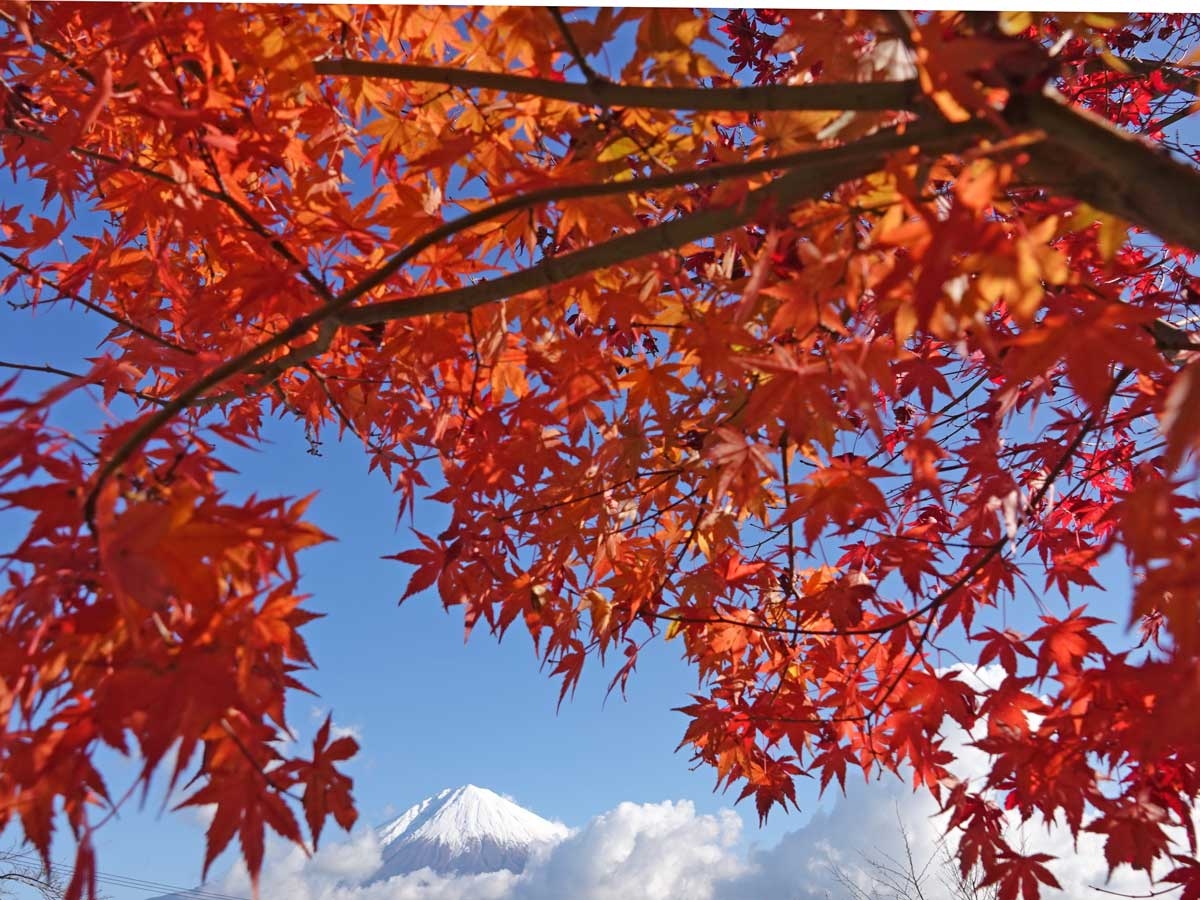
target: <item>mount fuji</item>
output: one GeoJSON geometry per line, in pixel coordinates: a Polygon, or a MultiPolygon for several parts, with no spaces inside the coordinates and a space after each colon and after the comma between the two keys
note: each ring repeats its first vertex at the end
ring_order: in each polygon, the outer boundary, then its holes
{"type": "MultiPolygon", "coordinates": [[[[571,833],[565,825],[544,819],[490,790],[469,784],[458,788],[446,789],[420,802],[375,831],[382,853],[382,865],[359,885],[366,886],[428,868],[441,875],[471,875],[508,870],[519,874],[536,850],[557,844],[571,833]]],[[[205,883],[195,890],[159,896],[152,900],[187,900],[194,897],[228,895],[212,892],[218,890],[205,883]]],[[[275,899],[269,884],[264,886],[263,897],[275,899]]]]}
{"type": "Polygon", "coordinates": [[[490,790],[469,785],[445,790],[420,802],[378,830],[384,862],[368,883],[378,882],[427,867],[441,874],[475,874],[505,869],[520,873],[535,849],[558,843],[570,833],[566,826],[542,818],[490,790]]]}

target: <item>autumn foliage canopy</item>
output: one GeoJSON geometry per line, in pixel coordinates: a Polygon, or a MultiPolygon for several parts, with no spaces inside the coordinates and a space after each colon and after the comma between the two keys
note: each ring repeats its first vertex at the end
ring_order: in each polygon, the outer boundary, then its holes
{"type": "Polygon", "coordinates": [[[357,748],[322,728],[309,752],[282,755],[286,700],[309,663],[298,552],[327,538],[300,500],[225,493],[228,447],[256,444],[268,416],[359,443],[406,516],[419,499],[446,505],[451,525],[396,547],[398,584],[463,608],[467,629],[527,628],[565,695],[602,658],[623,689],[647,640],[668,641],[699,670],[701,689],[684,704],[683,746],[767,815],[809,773],[824,787],[888,770],[931,792],[948,814],[961,865],[1008,900],[1056,886],[1054,860],[1009,840],[1005,816],[1040,817],[1103,835],[1108,863],[1144,869],[1190,900],[1200,897],[1193,811],[1200,783],[1200,522],[1195,449],[1200,442],[1199,185],[1186,119],[1200,90],[1195,16],[321,7],[0,3],[0,167],[42,194],[42,204],[0,204],[0,283],[15,317],[52,303],[109,320],[107,342],[72,369],[43,366],[6,346],[0,400],[0,499],[6,512],[0,602],[0,826],[13,822],[47,859],[54,823],[65,822],[78,845],[71,898],[95,892],[93,832],[128,796],[106,786],[95,761],[103,746],[140,760],[142,784],[162,772],[182,804],[215,804],[206,861],[237,837],[251,873],[261,869],[266,831],[315,845],[327,819],[355,822],[350,781],[338,768],[357,748]],[[944,736],[967,728],[991,761],[986,778],[957,778],[944,736]],[[98,432],[69,432],[57,411],[84,394],[109,410],[98,432]],[[1101,557],[1134,587],[1096,591],[1101,557]],[[985,684],[958,660],[999,673],[985,684]]]}

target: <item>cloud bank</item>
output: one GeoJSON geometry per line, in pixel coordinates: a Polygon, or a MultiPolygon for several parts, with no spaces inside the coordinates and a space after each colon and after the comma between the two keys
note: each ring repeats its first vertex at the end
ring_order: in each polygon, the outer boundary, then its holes
{"type": "MultiPolygon", "coordinates": [[[[745,849],[742,819],[732,810],[700,815],[690,801],[638,804],[626,802],[594,818],[556,845],[540,848],[520,875],[506,872],[447,877],[425,870],[360,887],[381,865],[381,850],[375,833],[364,829],[342,843],[329,843],[310,860],[299,849],[277,846],[269,853],[261,884],[264,900],[560,900],[616,900],[620,898],[715,900],[843,900],[872,895],[895,896],[894,879],[878,866],[907,870],[910,855],[914,871],[924,872],[920,895],[927,900],[956,900],[953,864],[946,863],[954,843],[943,840],[944,824],[931,797],[893,778],[869,783],[847,779],[847,794],[834,797],[802,827],[785,835],[774,847],[745,849]]],[[[1010,841],[1030,852],[1045,852],[1058,857],[1051,867],[1063,890],[1044,890],[1044,898],[1102,897],[1091,886],[1128,894],[1145,894],[1149,886],[1145,875],[1122,866],[1109,879],[1100,835],[1084,833],[1075,841],[1065,827],[1031,821],[1022,825],[1013,813],[1010,823],[1010,841]]],[[[959,757],[958,775],[977,778],[987,770],[986,755],[967,745],[971,736],[961,731],[948,736],[946,747],[959,757]]],[[[249,882],[240,867],[209,888],[227,894],[249,896],[249,882]]],[[[997,674],[984,670],[970,673],[985,680],[997,674]]]]}
{"type": "MultiPolygon", "coordinates": [[[[623,900],[630,897],[663,900],[685,897],[695,900],[839,900],[856,896],[848,883],[865,893],[886,887],[886,878],[871,863],[904,864],[909,851],[917,869],[927,871],[921,887],[925,900],[955,900],[951,868],[943,863],[948,851],[932,799],[894,781],[847,784],[847,794],[772,847],[745,849],[738,844],[744,833],[741,818],[731,810],[701,815],[689,801],[642,804],[624,803],[590,821],[561,842],[535,856],[521,875],[505,872],[453,877],[424,870],[366,886],[359,885],[381,865],[380,847],[373,832],[364,830],[342,843],[329,843],[309,860],[299,849],[277,846],[269,853],[261,884],[264,900],[490,900],[623,900]],[[899,822],[908,836],[907,849],[899,822]]],[[[1046,898],[1100,897],[1091,885],[1134,895],[1147,891],[1145,876],[1124,868],[1108,881],[1100,836],[1083,834],[1076,845],[1064,827],[1046,829],[1027,822],[1020,834],[1029,848],[1059,856],[1052,867],[1064,890],[1044,892],[1046,898]]],[[[250,896],[248,878],[240,867],[208,888],[226,894],[250,896]]]]}

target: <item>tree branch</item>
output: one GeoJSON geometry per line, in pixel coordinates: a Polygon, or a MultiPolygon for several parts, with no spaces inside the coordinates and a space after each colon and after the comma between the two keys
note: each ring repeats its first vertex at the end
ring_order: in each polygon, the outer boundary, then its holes
{"type": "MultiPolygon", "coordinates": [[[[370,276],[371,288],[381,283],[413,259],[415,254],[436,242],[493,219],[540,205],[567,200],[642,192],[660,188],[718,183],[728,180],[822,161],[824,153],[835,156],[860,147],[856,145],[825,151],[808,150],[750,161],[620,181],[558,185],[508,198],[439,226],[386,262],[370,276]]],[[[252,370],[263,373],[265,378],[257,388],[277,377],[288,368],[302,364],[327,350],[339,326],[345,324],[376,324],[365,310],[388,310],[379,321],[423,315],[416,306],[406,306],[400,315],[390,311],[396,307],[385,303],[350,311],[326,321],[316,340],[268,364],[252,370]]],[[[899,131],[893,130],[873,136],[893,149],[918,143],[921,134],[932,131],[948,136],[945,126],[910,126],[904,141],[893,143],[899,131]]],[[[964,137],[981,134],[978,124],[956,126],[964,137]]],[[[440,302],[457,302],[458,292],[443,292],[426,297],[441,298],[440,302]]],[[[501,278],[463,290],[484,291],[487,285],[512,285],[501,278]]],[[[415,300],[407,299],[394,304],[413,304],[415,300]]],[[[503,288],[507,297],[516,292],[503,288]]],[[[880,150],[868,148],[877,156],[880,150]]]]}
{"type": "Polygon", "coordinates": [[[1173,354],[1183,352],[1195,352],[1200,351],[1200,332],[1186,330],[1161,318],[1145,326],[1154,339],[1157,348],[1167,354],[1173,354]]]}
{"type": "MultiPolygon", "coordinates": [[[[806,198],[817,197],[845,181],[871,173],[891,152],[917,146],[927,153],[947,153],[965,148],[980,135],[982,126],[976,122],[949,125],[937,122],[878,133],[849,146],[807,153],[806,164],[747,195],[739,206],[705,210],[594,246],[470,288],[342,311],[378,286],[426,248],[496,214],[493,207],[475,212],[431,230],[385,264],[315,311],[297,319],[270,338],[221,365],[186,388],[159,411],[145,419],[102,465],[84,504],[85,519],[94,533],[95,507],[100,489],[118,468],[160,428],[218,384],[250,370],[260,359],[320,325],[322,333],[317,340],[288,357],[292,365],[306,361],[326,347],[340,325],[373,323],[450,311],[461,311],[519,293],[565,281],[594,270],[661,251],[669,251],[693,241],[750,222],[770,202],[782,211],[806,198]]],[[[508,202],[527,203],[525,198],[511,198],[508,202]]]]}
{"type": "MultiPolygon", "coordinates": [[[[342,324],[364,325],[417,316],[451,312],[462,312],[480,305],[567,281],[593,271],[660,252],[669,252],[701,238],[719,234],[750,222],[770,204],[782,213],[801,200],[817,197],[846,181],[865,176],[882,164],[888,154],[911,146],[934,155],[961,150],[980,134],[980,126],[974,122],[955,126],[936,124],[880,133],[844,147],[805,153],[803,162],[769,184],[748,193],[740,205],[702,210],[643,230],[613,238],[601,244],[545,260],[526,269],[464,288],[348,309],[338,317],[342,324]]],[[[701,169],[687,179],[698,182],[701,169]]]]}
{"type": "MultiPolygon", "coordinates": [[[[1117,59],[1128,68],[1131,74],[1143,77],[1150,75],[1154,71],[1173,69],[1173,76],[1180,80],[1173,86],[1185,92],[1200,96],[1200,78],[1190,72],[1194,67],[1182,65],[1179,61],[1164,59],[1149,59],[1138,57],[1124,57],[1118,56],[1117,59]]],[[[1112,64],[1102,57],[1093,57],[1084,61],[1080,69],[1086,73],[1108,72],[1118,76],[1124,74],[1112,64]]]]}
{"type": "MultiPolygon", "coordinates": [[[[104,382],[99,379],[87,380],[89,376],[45,364],[41,365],[18,363],[0,360],[0,368],[48,374],[81,381],[86,380],[90,384],[103,386],[104,382]]],[[[135,389],[125,388],[118,388],[116,392],[160,406],[165,405],[166,401],[162,398],[135,389]]]]}
{"type": "Polygon", "coordinates": [[[1181,889],[1182,885],[1178,885],[1155,891],[1138,894],[1125,893],[1111,890],[1096,885],[1088,884],[1089,888],[1100,893],[1112,896],[1127,898],[1130,900],[1147,900],[1168,894],[1181,889]]]}
{"type": "MultiPolygon", "coordinates": [[[[72,145],[66,150],[83,158],[108,164],[122,170],[132,171],[171,186],[180,186],[181,182],[174,176],[136,163],[83,147],[72,145]]],[[[53,140],[40,132],[24,128],[6,127],[0,129],[0,136],[6,135],[39,141],[50,144],[53,140]]],[[[194,185],[197,192],[212,199],[221,200],[222,196],[218,191],[199,185],[194,185]]]]}
{"type": "MultiPolygon", "coordinates": [[[[96,83],[93,75],[83,67],[75,63],[71,57],[52,43],[40,37],[33,37],[33,43],[63,64],[83,80],[92,85],[96,83]]],[[[5,22],[15,29],[20,30],[20,24],[16,16],[4,9],[0,9],[0,20],[5,22]]]]}
{"type": "MultiPolygon", "coordinates": [[[[655,614],[658,619],[689,624],[724,624],[735,625],[755,632],[787,635],[793,632],[808,636],[879,635],[911,623],[929,614],[916,649],[927,639],[935,620],[934,613],[951,597],[971,583],[977,575],[1014,540],[1004,535],[991,544],[984,546],[984,551],[969,568],[925,603],[910,612],[887,619],[881,624],[861,627],[817,629],[749,623],[719,615],[696,617],[655,614]]],[[[1102,409],[1092,413],[1046,475],[1041,487],[1030,496],[1026,505],[1027,509],[1037,509],[1071,461],[1087,436],[1100,427],[1107,414],[1108,406],[1131,370],[1123,367],[1116,375],[1109,389],[1102,409]]],[[[915,649],[914,656],[909,658],[901,672],[884,693],[876,712],[890,695],[910,668],[915,657],[915,649]]]]}
{"type": "Polygon", "coordinates": [[[182,346],[174,341],[141,326],[112,312],[101,305],[88,300],[77,293],[64,290],[56,281],[42,274],[4,251],[0,251],[0,259],[29,278],[37,278],[49,285],[59,295],[56,299],[69,299],[79,304],[89,311],[108,319],[119,326],[170,349],[192,356],[196,355],[196,351],[182,346]]]}
{"type": "Polygon", "coordinates": [[[923,96],[917,81],[811,84],[721,88],[624,85],[598,80],[587,85],[505,73],[369,60],[343,59],[322,59],[312,63],[317,75],[378,78],[444,85],[469,89],[481,88],[559,100],[578,104],[672,110],[761,112],[791,110],[852,110],[877,111],[915,108],[923,96]]]}
{"type": "Polygon", "coordinates": [[[1171,158],[1165,151],[1087,111],[1070,105],[1058,92],[1049,87],[1044,94],[1018,98],[1010,105],[1008,119],[1015,124],[1044,130],[1048,140],[1029,148],[1030,164],[1025,168],[1033,180],[1072,195],[1105,212],[1112,213],[1155,234],[1169,242],[1193,250],[1200,250],[1200,172],[1171,158]]]}

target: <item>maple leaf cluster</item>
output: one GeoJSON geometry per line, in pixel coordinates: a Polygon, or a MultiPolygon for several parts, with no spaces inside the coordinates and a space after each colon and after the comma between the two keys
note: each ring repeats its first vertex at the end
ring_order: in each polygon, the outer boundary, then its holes
{"type": "Polygon", "coordinates": [[[1200,370],[1192,324],[1199,295],[1200,181],[1182,123],[1195,105],[1197,16],[595,9],[43,4],[0,6],[0,166],[43,191],[41,207],[0,205],[1,287],[17,310],[58,303],[112,325],[99,355],[70,368],[3,359],[18,375],[0,386],[0,498],[18,533],[5,547],[0,644],[0,826],[16,822],[45,859],[59,814],[79,844],[70,900],[96,891],[92,831],[123,802],[92,762],[104,745],[142,760],[137,788],[164,767],[188,804],[216,804],[205,865],[236,836],[256,878],[268,829],[301,843],[298,803],[314,846],[328,817],[349,828],[355,817],[345,762],[357,748],[323,726],[309,756],[285,756],[286,700],[309,665],[297,553],[327,538],[293,498],[228,497],[222,451],[259,442],[267,415],[295,421],[315,447],[328,430],[359,442],[409,514],[419,498],[446,505],[450,524],[394,554],[411,570],[405,598],[428,590],[498,636],[520,622],[568,696],[591,661],[618,659],[611,688],[626,687],[646,640],[669,640],[701,675],[681,744],[766,814],[796,800],[796,778],[892,772],[933,793],[959,836],[959,863],[1008,900],[1057,885],[1053,858],[1011,844],[1005,816],[1040,817],[1104,836],[1107,859],[1200,893],[1192,815],[1200,785],[1200,596],[1195,446],[1200,442],[1200,370]],[[991,761],[981,780],[956,777],[948,731],[965,728],[991,761]],[[1128,568],[1133,594],[1092,615],[1102,558],[1128,568]],[[68,431],[59,412],[90,391],[109,413],[93,434],[68,431]],[[619,72],[596,72],[621,35],[633,36],[619,72]],[[957,660],[998,667],[998,680],[973,679],[957,660]]]}

